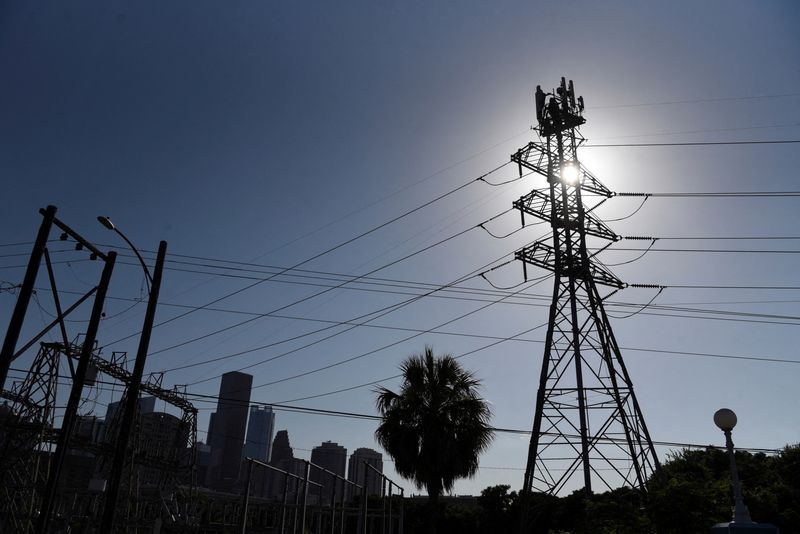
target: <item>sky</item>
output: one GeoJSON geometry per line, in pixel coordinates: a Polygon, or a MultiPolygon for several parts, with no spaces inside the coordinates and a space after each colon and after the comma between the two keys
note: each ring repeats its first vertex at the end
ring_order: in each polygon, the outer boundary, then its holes
{"type": "MultiPolygon", "coordinates": [[[[432,332],[439,325],[488,304],[473,300],[425,297],[360,327],[332,326],[408,299],[409,283],[439,287],[511,258],[512,252],[546,234],[544,226],[532,226],[499,240],[476,226],[503,213],[485,226],[499,237],[521,228],[517,213],[506,213],[514,199],[545,183],[536,175],[494,187],[474,179],[504,163],[516,149],[535,139],[533,89],[555,87],[565,75],[586,100],[584,136],[596,144],[800,139],[800,6],[795,2],[403,2],[1,2],[0,6],[0,168],[5,194],[0,219],[0,278],[3,289],[20,283],[44,205],[57,205],[58,217],[101,248],[120,252],[98,338],[106,357],[116,350],[134,353],[144,314],[142,270],[120,238],[97,224],[96,215],[108,215],[151,263],[160,239],[170,244],[157,323],[240,290],[237,294],[154,329],[147,372],[165,371],[164,385],[186,384],[190,393],[217,394],[220,373],[245,368],[255,376],[252,400],[375,415],[375,385],[294,401],[376,381],[396,389],[399,362],[430,344],[437,353],[465,354],[504,338],[545,322],[552,279],[523,289],[532,299],[498,303],[432,332]],[[316,294],[343,278],[367,274],[382,278],[316,294]],[[325,254],[320,254],[418,207],[413,213],[325,254]],[[301,267],[257,284],[277,271],[301,267]],[[272,345],[210,363],[215,358],[272,345]],[[424,207],[434,198],[474,182],[424,207]]],[[[728,406],[740,416],[733,438],[738,446],[773,448],[800,441],[800,411],[796,391],[800,364],[625,350],[644,349],[795,360],[800,296],[796,289],[665,289],[653,303],[778,317],[691,313],[689,318],[633,312],[639,307],[608,308],[653,440],[720,445],[724,439],[711,420],[715,409],[728,406]]],[[[618,192],[796,191],[797,145],[754,145],[582,148],[578,157],[607,186],[618,192]]],[[[652,251],[638,259],[642,242],[623,241],[599,256],[625,282],[671,285],[798,286],[798,240],[660,240],[656,249],[781,250],[776,253],[652,251]]],[[[798,198],[651,198],[633,215],[641,200],[616,196],[596,212],[620,235],[667,237],[798,237],[798,198]]],[[[545,330],[463,356],[460,362],[480,379],[497,427],[530,429],[545,330]]],[[[348,448],[374,447],[375,421],[277,411],[276,429],[287,429],[297,456],[309,458],[311,448],[329,439],[348,448]]],[[[494,483],[521,487],[528,437],[498,433],[475,478],[456,483],[455,494],[474,494],[494,483]]],[[[96,283],[102,266],[57,240],[50,245],[62,298],[67,304],[96,283]]],[[[22,337],[28,339],[50,320],[53,304],[42,269],[22,337]]],[[[513,262],[486,275],[499,288],[522,283],[522,266],[513,262]]],[[[105,414],[105,404],[121,392],[94,391],[81,413],[105,414]]],[[[630,288],[611,297],[616,302],[646,304],[655,291],[630,288]]],[[[7,324],[16,297],[11,290],[0,293],[0,324],[7,324]]],[[[71,336],[82,332],[90,310],[85,304],[68,323],[71,336]]],[[[204,439],[212,404],[198,401],[200,439],[204,439]]],[[[518,177],[509,164],[486,178],[495,185],[518,177]]],[[[472,277],[458,285],[482,291],[494,290],[482,277],[472,277]]],[[[28,352],[13,364],[23,370],[34,355],[28,352]]],[[[674,450],[658,446],[662,462],[674,450]]],[[[473,293],[448,296],[498,299],[473,293]]]]}

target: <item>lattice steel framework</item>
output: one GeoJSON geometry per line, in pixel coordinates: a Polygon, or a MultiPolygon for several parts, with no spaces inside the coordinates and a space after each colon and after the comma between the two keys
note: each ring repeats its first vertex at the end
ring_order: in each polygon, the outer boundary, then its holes
{"type": "Polygon", "coordinates": [[[50,455],[48,451],[49,444],[54,441],[53,426],[59,361],[61,350],[58,344],[42,343],[23,382],[15,383],[10,390],[0,390],[3,403],[0,419],[0,474],[0,532],[29,532],[40,500],[39,492],[47,480],[50,455]]]}
{"type": "Polygon", "coordinates": [[[626,285],[587,252],[587,237],[595,238],[611,244],[620,238],[594,214],[584,206],[582,194],[588,193],[603,203],[615,194],[579,163],[577,149],[585,140],[577,130],[583,123],[583,97],[575,98],[573,83],[562,78],[560,88],[548,94],[537,88],[536,105],[540,142],[531,142],[511,156],[522,174],[524,168],[546,177],[550,191],[535,190],[512,203],[521,213],[523,226],[526,214],[548,222],[552,229],[552,244],[539,241],[516,252],[515,257],[522,261],[526,276],[528,263],[550,271],[554,274],[553,295],[523,489],[524,493],[538,491],[550,493],[583,488],[589,492],[599,486],[608,489],[622,485],[645,490],[648,477],[659,464],[627,370],[611,327],[598,286],[604,286],[619,290],[626,285]]]}

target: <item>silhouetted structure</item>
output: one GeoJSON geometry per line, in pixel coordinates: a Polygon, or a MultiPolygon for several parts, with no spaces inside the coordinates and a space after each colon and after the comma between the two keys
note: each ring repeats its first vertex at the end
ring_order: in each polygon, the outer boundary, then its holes
{"type": "MultiPolygon", "coordinates": [[[[279,469],[303,477],[305,470],[305,465],[303,461],[295,458],[291,447],[287,430],[281,430],[276,433],[272,446],[271,456],[269,464],[279,469]]],[[[266,485],[265,496],[275,499],[280,499],[283,495],[286,479],[285,475],[269,470],[266,474],[266,485]]],[[[292,488],[290,495],[294,495],[292,488]]],[[[297,487],[292,484],[291,488],[297,487]]]]}
{"type": "Polygon", "coordinates": [[[625,485],[644,490],[648,476],[658,467],[658,461],[626,368],[604,307],[598,286],[622,289],[626,285],[588,253],[587,238],[613,243],[620,238],[583,203],[583,192],[599,198],[601,203],[615,195],[578,162],[577,149],[584,141],[576,128],[585,123],[583,97],[576,98],[573,83],[562,78],[560,87],[550,94],[536,88],[537,131],[543,141],[530,143],[511,156],[522,176],[523,167],[546,178],[549,192],[534,190],[513,203],[524,219],[526,214],[550,223],[552,230],[552,245],[540,240],[516,252],[515,257],[522,261],[527,280],[527,265],[534,265],[554,273],[554,286],[523,492],[535,490],[552,493],[583,486],[589,493],[597,485],[603,488],[625,485]]]}
{"type": "Polygon", "coordinates": [[[271,407],[267,406],[265,407],[251,406],[249,416],[244,454],[245,457],[250,457],[265,462],[269,461],[272,445],[272,440],[274,431],[275,415],[271,407]]]}
{"type": "Polygon", "coordinates": [[[235,371],[226,373],[222,377],[216,413],[212,415],[207,444],[211,447],[211,456],[206,478],[206,486],[219,491],[231,491],[239,476],[252,383],[252,375],[235,371]]]}
{"type": "MultiPolygon", "coordinates": [[[[357,448],[351,455],[349,459],[347,479],[359,485],[363,484],[364,478],[364,472],[368,469],[365,465],[365,461],[381,473],[383,473],[382,453],[368,448],[357,448]]],[[[381,495],[381,479],[373,472],[369,472],[367,478],[367,495],[381,495]]],[[[348,485],[348,499],[360,494],[360,490],[348,485]]]]}
{"type": "Polygon", "coordinates": [[[311,463],[331,472],[328,473],[312,466],[311,473],[311,480],[321,484],[326,491],[322,493],[321,498],[322,502],[330,502],[331,494],[328,489],[337,485],[335,493],[337,500],[342,491],[342,483],[337,483],[337,479],[332,473],[344,477],[347,459],[347,451],[345,447],[341,446],[334,442],[327,441],[318,446],[313,448],[311,455],[311,463]]]}

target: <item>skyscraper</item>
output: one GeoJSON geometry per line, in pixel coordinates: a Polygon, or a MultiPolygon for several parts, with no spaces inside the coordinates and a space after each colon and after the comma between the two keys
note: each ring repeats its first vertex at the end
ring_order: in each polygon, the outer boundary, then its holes
{"type": "MultiPolygon", "coordinates": [[[[294,458],[293,450],[290,444],[287,430],[280,430],[276,434],[273,442],[269,464],[283,471],[302,477],[305,471],[305,465],[304,461],[294,458]]],[[[282,499],[285,489],[288,493],[291,497],[298,488],[296,480],[290,480],[289,484],[286,483],[287,477],[281,473],[270,470],[267,473],[267,485],[266,496],[278,499],[282,499]]]]}
{"type": "Polygon", "coordinates": [[[211,448],[211,456],[206,478],[206,486],[219,491],[231,491],[239,475],[252,383],[252,375],[235,371],[226,373],[222,376],[216,412],[212,416],[212,423],[209,428],[208,444],[211,448]]]}
{"type": "MultiPolygon", "coordinates": [[[[374,450],[367,448],[359,448],[350,456],[348,468],[348,480],[355,483],[362,485],[364,481],[364,473],[367,468],[364,464],[365,461],[381,473],[383,472],[382,454],[374,450]]],[[[382,482],[380,478],[377,474],[370,470],[367,474],[367,495],[380,495],[382,482]]],[[[361,491],[348,484],[348,498],[359,495],[361,491]]]]}
{"type": "MultiPolygon", "coordinates": [[[[121,401],[116,401],[108,404],[106,411],[105,419],[102,421],[103,425],[98,436],[98,440],[104,440],[109,441],[113,440],[116,433],[116,429],[115,424],[120,423],[114,420],[118,417],[122,417],[119,411],[121,401]]],[[[138,413],[139,417],[145,414],[152,413],[155,408],[156,397],[150,396],[139,398],[138,409],[138,413]]]]}
{"type": "MultiPolygon", "coordinates": [[[[341,446],[334,442],[326,441],[312,450],[311,457],[311,463],[316,465],[341,477],[345,477],[345,470],[347,459],[347,451],[345,447],[341,446]]],[[[336,486],[335,494],[336,498],[341,494],[343,487],[343,483],[337,480],[335,476],[312,466],[311,471],[311,480],[323,485],[318,489],[322,501],[330,501],[331,489],[336,486]]]]}
{"type": "Polygon", "coordinates": [[[265,462],[269,461],[272,445],[272,440],[274,429],[275,415],[271,407],[265,407],[251,406],[250,411],[244,451],[244,456],[260,460],[265,462]]]}

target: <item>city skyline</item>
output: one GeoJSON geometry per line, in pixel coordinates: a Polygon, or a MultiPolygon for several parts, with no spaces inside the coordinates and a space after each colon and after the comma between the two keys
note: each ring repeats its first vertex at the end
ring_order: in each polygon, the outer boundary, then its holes
{"type": "MultiPolygon", "coordinates": [[[[725,192],[795,192],[796,144],[701,145],[692,143],[793,141],[800,137],[800,41],[793,23],[800,17],[797,2],[675,2],[661,5],[574,3],[569,9],[513,1],[503,8],[479,2],[449,5],[328,5],[240,4],[90,5],[8,4],[1,7],[0,65],[12,82],[0,88],[0,174],[9,177],[9,201],[0,215],[0,324],[7,325],[44,206],[58,205],[58,216],[102,250],[119,252],[97,339],[102,358],[136,354],[148,283],[129,245],[95,219],[108,215],[152,267],[159,240],[168,240],[170,249],[144,376],[185,393],[198,410],[198,439],[207,443],[224,373],[236,371],[253,376],[244,418],[252,406],[272,406],[281,429],[290,429],[295,455],[309,460],[312,448],[329,439],[350,450],[375,448],[375,387],[397,388],[400,362],[431,344],[436,354],[452,354],[483,383],[479,392],[492,404],[492,426],[515,431],[498,434],[475,479],[456,482],[455,493],[476,494],[491,484],[521,488],[544,344],[552,280],[535,281],[546,272],[528,268],[528,284],[513,252],[547,235],[544,226],[522,225],[511,203],[547,182],[536,175],[520,177],[509,156],[535,138],[535,86],[551,91],[565,75],[584,97],[587,145],[578,149],[579,160],[614,192],[652,196],[614,196],[593,212],[624,238],[595,256],[628,286],[607,299],[607,310],[660,460],[684,444],[724,444],[710,417],[721,406],[737,412],[736,445],[772,449],[800,441],[800,410],[796,390],[798,196],[724,196],[725,192]]],[[[102,264],[54,232],[48,245],[64,308],[97,283],[102,264]]],[[[41,267],[19,344],[31,339],[56,314],[45,267],[41,267]]],[[[120,397],[122,388],[98,382],[87,389],[80,415],[101,414],[120,397]]],[[[14,362],[6,385],[22,380],[37,350],[33,347],[14,362]]],[[[70,339],[85,329],[90,300],[69,317],[70,339]]],[[[63,368],[56,406],[65,406],[70,372],[63,368]]],[[[386,456],[385,474],[399,480],[386,456]]],[[[42,341],[61,340],[57,329],[42,341]]],[[[406,494],[420,491],[405,480],[406,494]]]]}

